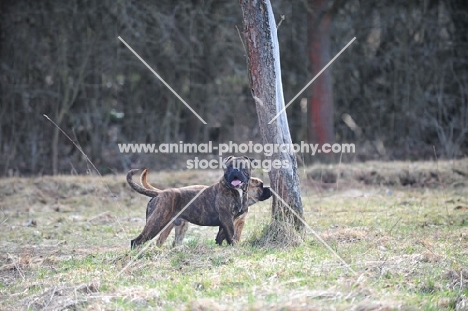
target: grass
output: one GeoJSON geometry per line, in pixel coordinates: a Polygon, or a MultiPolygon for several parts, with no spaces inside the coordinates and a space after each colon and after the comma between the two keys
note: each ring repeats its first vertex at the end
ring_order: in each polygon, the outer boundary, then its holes
{"type": "MultiPolygon", "coordinates": [[[[5,310],[34,309],[107,309],[130,310],[138,309],[185,310],[348,310],[409,310],[466,310],[468,306],[468,194],[467,183],[468,159],[454,162],[396,163],[375,163],[307,168],[301,171],[304,215],[307,222],[358,274],[354,274],[309,233],[298,247],[283,248],[261,247],[254,243],[270,219],[269,201],[251,207],[241,244],[235,247],[214,245],[217,228],[191,226],[182,246],[171,248],[171,236],[163,247],[150,246],[138,259],[135,251],[129,251],[130,240],[138,235],[143,227],[147,198],[130,190],[123,176],[68,176],[0,179],[0,229],[2,234],[0,261],[0,307],[5,310]],[[320,172],[332,181],[324,182],[320,172]]],[[[159,187],[215,182],[220,176],[219,172],[200,173],[188,172],[152,173],[149,180],[159,187]]]]}

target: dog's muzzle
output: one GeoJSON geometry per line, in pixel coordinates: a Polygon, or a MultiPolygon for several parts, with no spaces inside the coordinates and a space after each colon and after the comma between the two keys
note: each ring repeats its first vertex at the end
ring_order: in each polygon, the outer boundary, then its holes
{"type": "Polygon", "coordinates": [[[263,201],[269,199],[272,195],[272,191],[271,193],[270,187],[265,187],[264,186],[263,191],[262,195],[259,197],[259,201],[263,201]]]}
{"type": "Polygon", "coordinates": [[[244,184],[248,182],[248,178],[243,172],[236,168],[234,168],[229,172],[225,175],[226,181],[227,179],[228,184],[235,188],[241,188],[244,184]]]}

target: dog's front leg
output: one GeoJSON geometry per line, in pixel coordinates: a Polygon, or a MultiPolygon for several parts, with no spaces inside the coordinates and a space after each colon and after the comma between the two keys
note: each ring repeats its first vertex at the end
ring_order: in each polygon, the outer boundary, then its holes
{"type": "MultiPolygon", "coordinates": [[[[235,243],[239,243],[245,222],[245,218],[246,214],[242,214],[239,218],[235,218],[234,221],[234,232],[233,239],[235,243]]],[[[216,244],[221,245],[226,238],[224,232],[223,227],[219,227],[219,230],[216,237],[216,244]]]]}
{"type": "MultiPolygon", "coordinates": [[[[228,213],[224,213],[219,215],[222,229],[223,229],[224,236],[225,237],[229,245],[234,245],[237,243],[234,239],[234,233],[235,235],[234,229],[234,225],[232,217],[232,215],[228,213]]],[[[219,241],[217,235],[216,241],[217,244],[221,245],[223,240],[220,236],[220,237],[219,241]]],[[[222,235],[220,230],[218,233],[218,235],[222,235]]]]}
{"type": "Polygon", "coordinates": [[[233,238],[236,242],[237,243],[240,241],[241,235],[244,227],[246,215],[245,213],[238,218],[234,220],[234,234],[233,238]]]}
{"type": "Polygon", "coordinates": [[[221,227],[220,225],[219,230],[215,239],[216,243],[216,244],[221,245],[222,245],[223,241],[226,239],[224,233],[224,231],[222,225],[221,227]]]}

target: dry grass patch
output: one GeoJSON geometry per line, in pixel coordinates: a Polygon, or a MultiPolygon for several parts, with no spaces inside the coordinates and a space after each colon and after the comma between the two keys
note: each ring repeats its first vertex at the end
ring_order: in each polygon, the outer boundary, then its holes
{"type": "MultiPolygon", "coordinates": [[[[358,274],[353,274],[311,235],[306,235],[298,246],[291,247],[295,232],[279,223],[270,222],[269,202],[263,202],[250,209],[242,241],[237,247],[218,246],[213,242],[218,228],[190,226],[185,243],[176,248],[170,248],[170,240],[162,247],[151,246],[137,259],[137,252],[129,250],[129,241],[139,234],[145,223],[145,209],[148,199],[129,189],[124,176],[70,176],[0,179],[0,229],[3,238],[0,242],[0,285],[1,309],[10,310],[33,309],[61,310],[65,309],[168,310],[388,310],[396,309],[462,310],[467,308],[468,211],[463,206],[468,206],[466,181],[457,179],[468,170],[467,162],[415,163],[375,163],[334,166],[338,183],[323,183],[318,180],[302,179],[304,214],[307,222],[358,274]],[[345,177],[366,175],[374,170],[381,175],[387,176],[395,166],[409,168],[413,177],[421,170],[434,169],[438,172],[437,184],[411,183],[412,187],[369,179],[373,185],[366,185],[367,181],[345,177]],[[123,268],[131,262],[129,268],[122,272],[123,268]]],[[[150,172],[150,181],[161,188],[197,183],[211,184],[219,178],[220,172],[150,172]]]]}
{"type": "Polygon", "coordinates": [[[296,247],[300,245],[303,241],[303,234],[299,233],[291,222],[274,219],[263,227],[261,231],[251,235],[250,239],[248,241],[251,246],[256,247],[261,247],[270,249],[279,248],[283,248],[296,247]]]}

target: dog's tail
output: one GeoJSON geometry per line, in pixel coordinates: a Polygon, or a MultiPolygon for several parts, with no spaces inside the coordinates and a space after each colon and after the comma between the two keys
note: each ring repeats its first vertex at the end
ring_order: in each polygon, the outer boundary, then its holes
{"type": "Polygon", "coordinates": [[[140,170],[137,169],[131,169],[127,174],[127,182],[131,187],[133,189],[139,193],[151,197],[156,197],[160,194],[160,190],[153,187],[152,189],[147,189],[139,185],[132,180],[132,178],[133,174],[140,170]]]}
{"type": "Polygon", "coordinates": [[[140,182],[143,187],[149,190],[157,191],[161,191],[160,189],[156,188],[153,186],[147,181],[148,171],[147,169],[144,169],[140,177],[140,182]]]}

